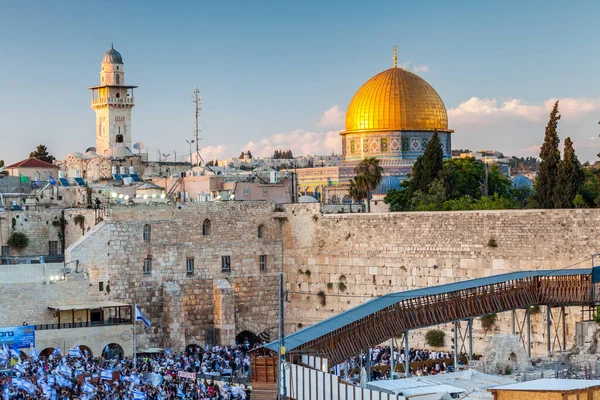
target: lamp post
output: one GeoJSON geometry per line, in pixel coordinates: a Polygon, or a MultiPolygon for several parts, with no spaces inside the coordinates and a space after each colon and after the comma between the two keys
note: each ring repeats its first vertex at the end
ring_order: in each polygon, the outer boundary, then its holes
{"type": "Polygon", "coordinates": [[[191,140],[191,141],[186,140],[186,141],[189,145],[190,163],[190,167],[193,167],[192,156],[192,144],[195,143],[195,140],[191,140]]]}

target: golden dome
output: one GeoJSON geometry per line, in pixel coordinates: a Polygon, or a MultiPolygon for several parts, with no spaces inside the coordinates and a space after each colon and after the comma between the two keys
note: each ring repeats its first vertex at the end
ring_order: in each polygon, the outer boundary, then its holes
{"type": "Polygon", "coordinates": [[[358,91],[350,102],[346,115],[346,130],[340,134],[353,132],[374,131],[393,131],[402,130],[431,131],[436,130],[449,132],[447,114],[445,106],[437,92],[423,79],[417,75],[400,68],[391,68],[376,75],[366,82],[358,91]]]}

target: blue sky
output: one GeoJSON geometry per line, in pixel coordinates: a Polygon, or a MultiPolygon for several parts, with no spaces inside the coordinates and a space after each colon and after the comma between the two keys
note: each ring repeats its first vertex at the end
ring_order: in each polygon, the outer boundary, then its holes
{"type": "Polygon", "coordinates": [[[10,163],[26,157],[37,144],[45,143],[58,158],[94,145],[94,119],[88,87],[98,84],[101,55],[114,43],[125,60],[126,83],[138,86],[133,114],[133,139],[147,144],[151,157],[158,152],[185,155],[193,129],[193,105],[190,98],[195,84],[199,87],[204,103],[201,122],[205,158],[236,156],[244,149],[266,154],[276,147],[292,148],[295,154],[341,151],[337,132],[343,128],[343,114],[354,93],[370,77],[392,66],[392,45],[399,47],[399,63],[423,77],[438,91],[448,108],[454,148],[491,148],[518,155],[537,155],[543,136],[550,99],[566,99],[559,131],[561,138],[572,137],[581,160],[593,160],[600,149],[600,39],[600,2],[506,1],[438,1],[418,2],[386,1],[293,2],[115,1],[90,2],[72,1],[0,1],[0,158],[10,163]]]}

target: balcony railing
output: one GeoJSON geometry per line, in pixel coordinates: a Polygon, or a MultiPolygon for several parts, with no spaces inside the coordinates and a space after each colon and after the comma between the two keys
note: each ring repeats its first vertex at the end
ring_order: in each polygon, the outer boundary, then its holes
{"type": "Polygon", "coordinates": [[[92,101],[92,105],[111,104],[129,104],[133,105],[134,103],[134,99],[132,98],[126,98],[108,97],[104,97],[106,98],[102,98],[94,99],[92,101]]]}
{"type": "Polygon", "coordinates": [[[104,321],[96,321],[68,323],[54,324],[41,324],[35,325],[35,330],[43,330],[66,329],[78,328],[95,327],[104,326],[127,325],[132,325],[132,320],[128,318],[123,318],[119,319],[115,318],[112,318],[104,321]]]}

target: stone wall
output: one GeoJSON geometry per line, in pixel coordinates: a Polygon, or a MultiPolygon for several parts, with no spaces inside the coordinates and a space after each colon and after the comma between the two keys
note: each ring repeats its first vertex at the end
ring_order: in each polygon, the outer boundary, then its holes
{"type": "Polygon", "coordinates": [[[17,211],[7,210],[0,212],[0,244],[6,246],[10,235],[14,232],[20,232],[25,234],[29,239],[29,246],[22,250],[11,249],[10,254],[15,256],[22,255],[45,255],[49,254],[49,242],[54,241],[61,242],[60,238],[61,228],[52,224],[60,219],[63,214],[67,223],[65,227],[65,246],[69,246],[80,238],[95,225],[95,210],[82,208],[80,209],[70,209],[48,208],[50,209],[28,210],[17,211]],[[75,223],[74,218],[79,215],[83,216],[84,220],[82,225],[75,223]]]}
{"type": "MultiPolygon", "coordinates": [[[[291,332],[310,325],[383,294],[522,270],[557,269],[569,267],[591,268],[590,255],[597,252],[600,245],[600,210],[528,210],[421,213],[347,214],[321,215],[317,205],[287,205],[285,210],[288,217],[283,226],[284,250],[284,267],[291,302],[286,304],[287,330],[291,332]],[[318,291],[324,291],[326,304],[321,306],[318,291]],[[344,292],[337,287],[343,281],[344,292]]],[[[545,312],[532,316],[532,329],[533,353],[542,354],[546,351],[545,312]]],[[[579,310],[571,309],[567,318],[567,333],[569,345],[573,343],[575,334],[574,323],[580,316],[579,310]]],[[[487,334],[481,327],[480,320],[475,320],[475,351],[483,351],[487,334]]],[[[510,313],[503,313],[499,318],[491,333],[510,333],[510,313]]],[[[418,347],[424,347],[422,331],[411,332],[411,343],[418,347]]],[[[451,326],[441,326],[451,338],[451,326]]],[[[451,343],[448,339],[446,349],[451,343]]]]}
{"type": "Polygon", "coordinates": [[[106,281],[111,287],[110,300],[138,303],[154,325],[149,329],[140,329],[140,348],[164,345],[169,339],[167,333],[170,324],[175,323],[185,326],[185,343],[204,345],[206,338],[206,329],[218,327],[218,321],[225,330],[230,330],[230,317],[216,321],[214,309],[214,281],[227,280],[233,289],[234,307],[230,304],[234,315],[235,334],[245,330],[274,338],[277,326],[277,283],[282,261],[281,223],[273,216],[274,204],[266,202],[224,202],[220,203],[188,203],[179,207],[155,206],[142,206],[112,209],[109,218],[90,231],[82,240],[75,243],[66,253],[66,261],[79,260],[81,267],[89,269],[92,287],[97,287],[97,281],[106,281]],[[183,292],[182,314],[176,322],[174,314],[167,323],[163,314],[166,302],[163,286],[168,282],[175,282],[183,292]],[[230,257],[231,272],[222,272],[222,259],[225,255],[230,257]],[[259,271],[259,255],[267,255],[266,270],[259,271]],[[189,274],[186,267],[187,260],[194,258],[194,272],[189,274]],[[203,222],[210,219],[210,234],[203,235],[203,222]],[[150,240],[144,240],[143,232],[145,224],[151,228],[150,240]],[[143,268],[145,259],[151,260],[151,271],[145,275],[143,268]],[[258,238],[258,228],[262,224],[265,228],[264,238],[258,238]]]}

